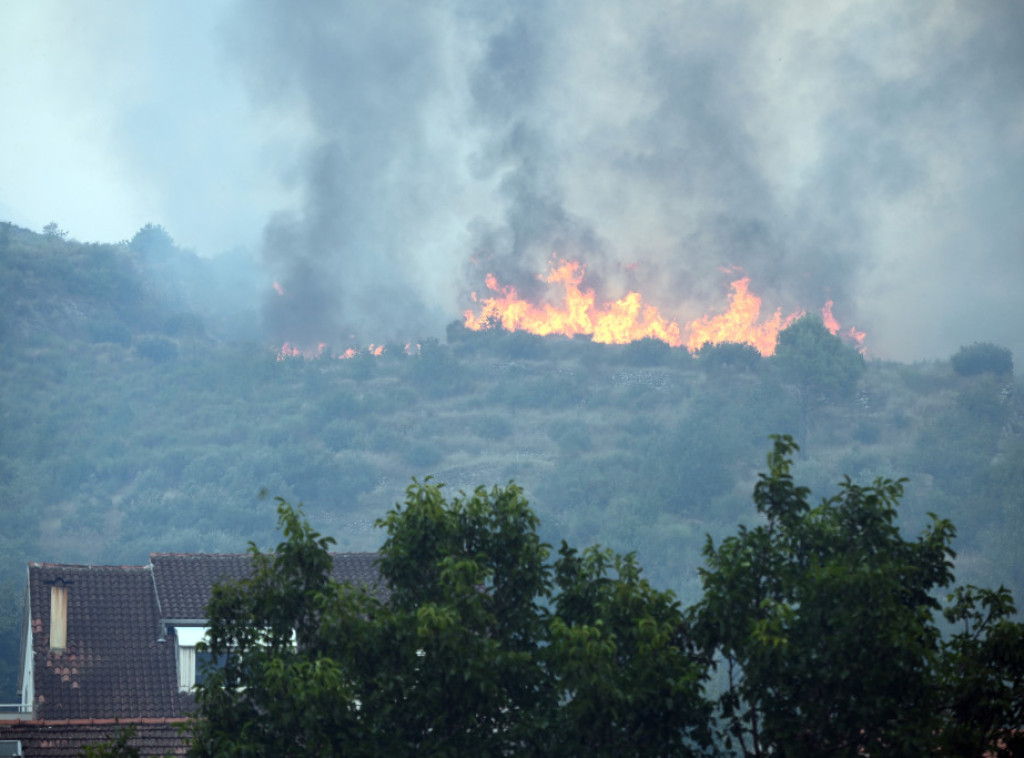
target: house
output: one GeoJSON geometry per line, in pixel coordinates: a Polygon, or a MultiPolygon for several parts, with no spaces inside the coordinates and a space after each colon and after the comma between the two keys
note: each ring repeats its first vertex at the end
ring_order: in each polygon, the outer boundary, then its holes
{"type": "MultiPolygon", "coordinates": [[[[251,573],[250,555],[182,554],[153,554],[145,566],[93,566],[29,563],[19,681],[20,703],[0,715],[0,755],[55,756],[78,755],[83,745],[108,738],[128,724],[136,728],[134,742],[144,755],[183,754],[185,745],[176,732],[195,708],[192,693],[199,669],[195,645],[205,635],[205,610],[215,583],[246,578],[251,573]]],[[[333,555],[332,579],[378,589],[381,585],[375,553],[346,553],[333,555]]]]}

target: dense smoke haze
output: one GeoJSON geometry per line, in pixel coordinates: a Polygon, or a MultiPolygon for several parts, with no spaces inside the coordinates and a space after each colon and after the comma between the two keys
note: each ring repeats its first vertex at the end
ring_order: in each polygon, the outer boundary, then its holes
{"type": "Polygon", "coordinates": [[[816,310],[832,298],[839,321],[866,330],[868,356],[906,360],[945,357],[974,340],[997,342],[1024,356],[1024,213],[1024,5],[1017,2],[645,2],[239,2],[79,3],[15,0],[0,7],[0,87],[6,116],[0,125],[0,219],[37,229],[54,220],[79,240],[118,241],[148,222],[163,224],[179,243],[209,257],[240,246],[251,248],[283,293],[264,292],[268,337],[301,343],[390,340],[442,335],[491,272],[523,293],[544,296],[539,279],[552,255],[582,260],[588,284],[612,299],[633,288],[680,323],[725,308],[729,281],[741,268],[768,308],[816,310]]]}

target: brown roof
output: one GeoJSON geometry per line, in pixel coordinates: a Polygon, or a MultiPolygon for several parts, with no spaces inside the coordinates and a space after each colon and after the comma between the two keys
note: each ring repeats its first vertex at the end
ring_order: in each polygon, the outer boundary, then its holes
{"type": "Polygon", "coordinates": [[[32,646],[34,654],[36,717],[46,719],[170,717],[183,716],[191,710],[192,696],[178,692],[174,643],[158,642],[161,626],[149,567],[77,566],[45,564],[29,564],[32,646]],[[61,652],[50,651],[50,584],[59,579],[66,583],[68,594],[66,649],[61,652]]]}
{"type": "MultiPolygon", "coordinates": [[[[194,708],[192,694],[179,692],[174,637],[165,630],[167,620],[203,621],[214,583],[250,576],[250,555],[154,554],[148,566],[87,566],[29,563],[30,618],[34,673],[35,717],[43,720],[173,718],[186,717],[194,708]],[[50,586],[57,582],[67,586],[67,625],[66,648],[61,652],[50,651],[50,586]]],[[[333,579],[372,587],[380,584],[376,554],[334,554],[333,579]]],[[[378,594],[386,600],[386,592],[378,589],[378,594]]]]}
{"type": "MultiPolygon", "coordinates": [[[[188,620],[200,620],[206,617],[205,609],[212,595],[212,588],[216,583],[248,578],[251,574],[251,554],[151,554],[150,558],[159,606],[163,619],[188,620]]],[[[374,553],[334,553],[332,577],[337,582],[347,582],[357,586],[380,587],[380,576],[377,566],[378,555],[374,553]]]]}
{"type": "Polygon", "coordinates": [[[0,723],[0,740],[17,740],[21,742],[23,756],[27,758],[62,758],[81,755],[87,745],[92,745],[115,738],[122,730],[134,725],[136,733],[128,742],[129,746],[138,748],[141,757],[185,755],[187,751],[186,742],[180,731],[183,721],[170,719],[143,719],[133,720],[97,719],[53,720],[20,721],[0,723]]]}

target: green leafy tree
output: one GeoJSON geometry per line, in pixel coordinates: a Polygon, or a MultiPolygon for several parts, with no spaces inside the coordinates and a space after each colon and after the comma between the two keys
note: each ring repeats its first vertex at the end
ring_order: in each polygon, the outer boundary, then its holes
{"type": "Polygon", "coordinates": [[[961,347],[959,351],[950,358],[954,372],[962,376],[969,376],[987,373],[992,373],[997,375],[1012,376],[1013,372],[1013,360],[1012,353],[1009,349],[989,343],[975,343],[969,346],[961,347]]]}
{"type": "Polygon", "coordinates": [[[1010,592],[1002,587],[996,590],[967,586],[956,590],[949,598],[952,603],[942,611],[947,621],[956,625],[956,632],[944,644],[941,673],[943,690],[943,726],[941,734],[941,753],[947,755],[1019,756],[1024,754],[1024,732],[1019,727],[1024,724],[1024,625],[1013,621],[1016,611],[1010,592]]]}
{"type": "Polygon", "coordinates": [[[772,359],[783,379],[795,386],[799,395],[801,439],[805,442],[810,431],[811,416],[822,406],[852,398],[865,368],[864,358],[857,350],[843,343],[842,339],[830,333],[818,316],[808,315],[797,320],[779,334],[775,353],[772,359]]]}
{"type": "Polygon", "coordinates": [[[774,361],[784,376],[817,399],[832,401],[852,397],[856,390],[857,383],[865,369],[864,357],[852,347],[847,345],[837,336],[830,333],[820,318],[813,315],[807,315],[797,320],[779,334],[774,361]]]}
{"type": "Polygon", "coordinates": [[[128,244],[129,249],[135,252],[151,256],[163,256],[173,253],[176,248],[175,242],[169,233],[159,224],[148,223],[137,231],[128,244]]]}
{"type": "Polygon", "coordinates": [[[944,640],[937,622],[938,591],[952,585],[952,523],[936,518],[917,540],[904,540],[896,523],[896,506],[902,494],[902,481],[879,479],[865,488],[845,479],[839,494],[812,507],[808,489],[795,485],[790,472],[795,445],[790,437],[776,437],[767,468],[755,487],[754,502],[765,523],[705,548],[704,597],[694,610],[695,625],[708,653],[718,656],[723,687],[718,702],[722,745],[746,756],[784,756],[853,755],[920,756],[938,751],[947,755],[978,755],[1003,749],[1015,738],[1006,728],[1021,724],[1022,626],[1009,621],[1014,609],[1006,591],[959,590],[945,613],[949,621],[963,621],[965,630],[944,640]]]}
{"type": "Polygon", "coordinates": [[[313,531],[298,510],[281,501],[278,516],[286,539],[271,556],[252,549],[254,575],[247,581],[217,587],[210,608],[209,653],[226,660],[197,687],[198,717],[193,723],[194,755],[580,755],[692,755],[706,745],[709,708],[701,693],[702,670],[674,595],[650,588],[633,559],[593,549],[580,554],[564,545],[556,561],[536,534],[537,518],[514,484],[445,500],[440,487],[429,482],[412,484],[404,505],[397,505],[378,523],[388,533],[378,563],[390,595],[384,600],[366,589],[340,586],[329,579],[332,540],[313,531]]]}
{"type": "Polygon", "coordinates": [[[678,602],[671,592],[655,590],[642,576],[633,555],[621,556],[593,546],[580,554],[563,542],[556,572],[557,593],[549,653],[557,670],[560,704],[547,755],[657,756],[698,754],[697,746],[710,744],[710,705],[697,695],[703,679],[700,653],[696,648],[688,624],[682,621],[678,602]]]}
{"type": "Polygon", "coordinates": [[[696,356],[701,367],[706,371],[720,377],[739,371],[755,371],[763,361],[761,354],[755,347],[746,344],[730,342],[714,343],[706,342],[699,349],[696,356]]]}
{"type": "Polygon", "coordinates": [[[49,237],[57,238],[63,240],[67,238],[68,232],[60,228],[56,222],[50,222],[43,227],[43,234],[49,237]]]}

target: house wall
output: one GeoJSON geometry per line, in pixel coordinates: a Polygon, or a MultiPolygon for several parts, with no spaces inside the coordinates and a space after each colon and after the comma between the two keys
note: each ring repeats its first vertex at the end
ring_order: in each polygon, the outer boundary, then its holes
{"type": "Polygon", "coordinates": [[[21,702],[24,710],[30,714],[34,714],[35,709],[34,694],[34,658],[32,646],[30,642],[32,638],[30,605],[29,598],[26,597],[24,614],[25,620],[22,642],[22,653],[21,680],[20,684],[21,690],[21,702]]]}

